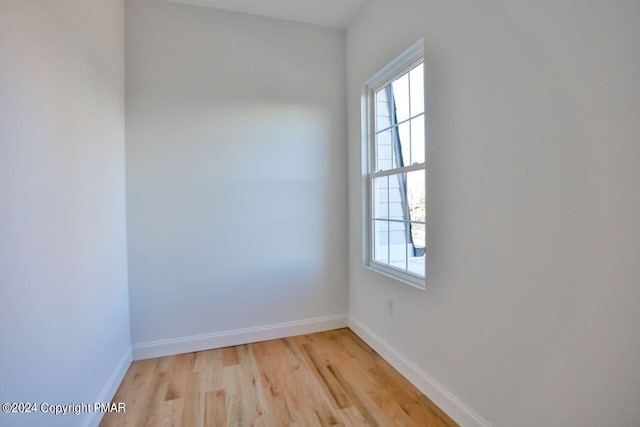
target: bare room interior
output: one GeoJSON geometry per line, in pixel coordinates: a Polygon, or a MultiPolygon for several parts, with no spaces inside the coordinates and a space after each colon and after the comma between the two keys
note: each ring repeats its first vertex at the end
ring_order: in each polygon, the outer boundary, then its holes
{"type": "Polygon", "coordinates": [[[394,426],[571,427],[640,426],[640,1],[496,0],[0,0],[0,393],[2,426],[394,426]]]}

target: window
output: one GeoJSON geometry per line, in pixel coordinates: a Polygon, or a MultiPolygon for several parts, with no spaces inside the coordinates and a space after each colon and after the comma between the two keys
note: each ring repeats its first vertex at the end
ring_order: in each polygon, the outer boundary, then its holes
{"type": "Polygon", "coordinates": [[[367,265],[376,271],[421,289],[425,289],[426,259],[426,158],[423,44],[419,41],[365,84],[364,95],[363,123],[366,127],[367,167],[366,193],[369,197],[367,201],[367,265]]]}

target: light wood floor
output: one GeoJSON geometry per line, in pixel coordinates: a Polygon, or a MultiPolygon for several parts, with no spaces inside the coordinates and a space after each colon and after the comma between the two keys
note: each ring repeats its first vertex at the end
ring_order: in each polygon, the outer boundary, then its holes
{"type": "Polygon", "coordinates": [[[107,413],[100,426],[181,426],[186,427],[209,426],[279,426],[302,427],[329,426],[453,426],[457,425],[348,328],[325,332],[226,348],[139,361],[132,364],[113,400],[126,403],[126,413],[107,413]]]}

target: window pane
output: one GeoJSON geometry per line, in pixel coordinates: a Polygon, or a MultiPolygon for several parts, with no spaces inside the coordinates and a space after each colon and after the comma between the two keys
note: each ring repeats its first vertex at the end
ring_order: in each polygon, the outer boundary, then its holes
{"type": "Polygon", "coordinates": [[[390,129],[379,133],[376,136],[376,171],[392,169],[393,165],[393,135],[394,129],[390,129]]]}
{"type": "Polygon", "coordinates": [[[397,268],[406,269],[407,267],[407,249],[409,244],[410,246],[408,223],[400,222],[389,222],[389,247],[390,259],[389,264],[397,268]]]}
{"type": "Polygon", "coordinates": [[[411,93],[410,97],[411,115],[414,116],[423,112],[424,112],[424,68],[422,63],[415,67],[410,73],[410,87],[411,93]]]}
{"type": "Polygon", "coordinates": [[[413,244],[413,250],[409,251],[408,264],[408,270],[413,273],[421,276],[425,275],[426,250],[425,237],[426,237],[424,224],[419,224],[411,223],[411,232],[413,244]]]}
{"type": "Polygon", "coordinates": [[[418,171],[414,171],[407,173],[407,197],[410,220],[424,222],[426,217],[425,200],[425,170],[420,170],[418,171]]]}
{"type": "Polygon", "coordinates": [[[381,177],[373,179],[374,197],[373,216],[376,218],[389,218],[389,200],[388,177],[381,177]]]}
{"type": "Polygon", "coordinates": [[[388,176],[389,194],[389,218],[399,220],[409,220],[408,213],[408,208],[406,202],[406,174],[396,174],[388,176]]]}
{"type": "Polygon", "coordinates": [[[387,93],[387,87],[386,87],[376,92],[375,97],[375,106],[374,104],[376,118],[375,116],[376,125],[375,127],[376,131],[387,128],[391,126],[391,109],[387,93]]]}
{"type": "MultiPolygon", "coordinates": [[[[413,243],[416,248],[421,249],[426,247],[426,233],[425,224],[411,223],[411,234],[413,243]]],[[[422,252],[418,250],[417,253],[422,252]]],[[[419,255],[414,255],[417,256],[419,255]]]]}
{"type": "Polygon", "coordinates": [[[411,149],[411,122],[406,122],[397,127],[397,131],[399,147],[398,147],[401,154],[401,158],[396,159],[395,167],[401,167],[410,165],[411,149]],[[398,162],[402,158],[402,163],[398,162]]]}
{"type": "Polygon", "coordinates": [[[389,224],[391,244],[403,244],[407,243],[406,234],[408,223],[402,222],[394,221],[389,224]]]}
{"type": "Polygon", "coordinates": [[[409,118],[409,74],[406,73],[392,83],[392,89],[396,115],[397,119],[397,123],[401,122],[409,118]]]}
{"type": "Polygon", "coordinates": [[[426,174],[424,170],[419,170],[406,173],[393,174],[385,177],[373,178],[373,195],[374,199],[373,214],[375,218],[383,218],[374,220],[374,260],[386,263],[394,267],[424,276],[425,226],[415,222],[424,222],[426,218],[425,203],[425,192],[426,174]]]}
{"type": "Polygon", "coordinates": [[[389,258],[389,245],[388,241],[389,237],[388,222],[386,221],[380,221],[374,220],[373,241],[373,260],[379,262],[388,264],[389,258]]]}
{"type": "Polygon", "coordinates": [[[425,139],[424,116],[420,116],[415,118],[411,120],[411,164],[417,163],[421,163],[425,162],[425,139]]]}

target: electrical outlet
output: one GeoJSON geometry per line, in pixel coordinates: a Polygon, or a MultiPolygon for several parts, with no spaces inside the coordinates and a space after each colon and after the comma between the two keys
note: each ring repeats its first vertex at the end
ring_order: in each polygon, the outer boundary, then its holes
{"type": "Polygon", "coordinates": [[[389,298],[386,298],[387,306],[387,314],[389,315],[393,315],[393,299],[389,298]]]}

